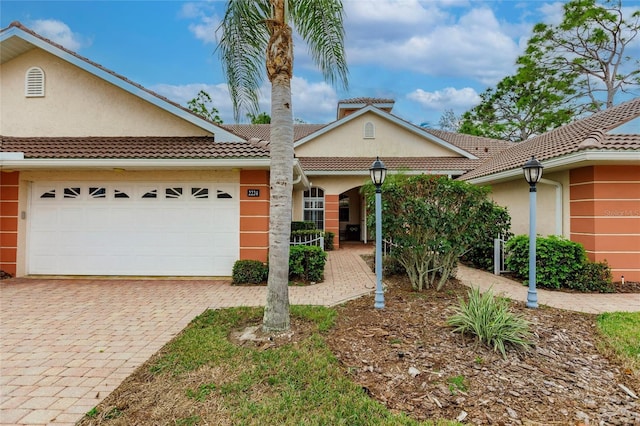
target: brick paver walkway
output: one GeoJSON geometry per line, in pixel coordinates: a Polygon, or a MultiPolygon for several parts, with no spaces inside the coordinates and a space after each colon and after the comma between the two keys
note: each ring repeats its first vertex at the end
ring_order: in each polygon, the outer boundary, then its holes
{"type": "MultiPolygon", "coordinates": [[[[71,280],[29,279],[0,280],[0,425],[73,424],[117,387],[121,382],[179,332],[196,316],[207,309],[237,306],[262,306],[266,298],[266,287],[231,287],[229,283],[200,280],[75,279],[71,280]]],[[[349,249],[329,253],[324,282],[310,287],[290,287],[291,304],[335,305],[370,292],[375,285],[375,278],[359,255],[372,249],[360,244],[349,249]]]]}
{"type": "MultiPolygon", "coordinates": [[[[196,280],[75,279],[71,280],[13,279],[0,281],[0,425],[73,424],[117,387],[122,381],[180,331],[197,315],[209,308],[264,305],[266,287],[231,287],[228,282],[196,280]]],[[[372,247],[359,244],[329,253],[324,283],[306,287],[290,287],[291,304],[335,305],[372,292],[375,286],[375,276],[360,257],[362,253],[372,253],[372,247]]],[[[640,295],[585,295],[554,293],[539,290],[539,303],[551,306],[588,312],[640,310],[640,295]]],[[[468,285],[479,285],[483,290],[493,285],[493,290],[518,300],[526,300],[526,288],[510,280],[461,266],[457,276],[468,285]]]]}
{"type": "MultiPolygon", "coordinates": [[[[640,311],[640,294],[591,294],[567,293],[545,290],[537,288],[538,304],[562,309],[595,314],[618,311],[631,312],[640,311]]],[[[526,301],[528,288],[508,278],[492,274],[488,272],[458,265],[457,278],[467,285],[479,287],[482,293],[491,288],[494,294],[501,294],[513,300],[526,301]]]]}

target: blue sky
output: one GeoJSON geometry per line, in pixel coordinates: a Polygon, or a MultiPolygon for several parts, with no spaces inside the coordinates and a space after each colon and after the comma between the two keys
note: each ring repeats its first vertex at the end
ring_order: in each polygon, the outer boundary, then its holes
{"type": "MultiPolygon", "coordinates": [[[[562,2],[545,1],[477,0],[344,0],[347,59],[349,66],[349,92],[338,91],[324,82],[307,55],[305,46],[300,42],[295,43],[294,78],[292,82],[294,116],[310,123],[325,123],[335,119],[337,100],[354,97],[388,97],[396,100],[394,113],[416,124],[428,122],[435,126],[446,108],[461,114],[479,101],[478,94],[515,70],[514,61],[522,53],[534,23],[558,23],[562,16],[562,2]]],[[[0,4],[0,25],[3,29],[16,20],[42,35],[142,85],[184,105],[202,89],[210,93],[226,124],[234,122],[231,104],[218,57],[214,51],[216,46],[215,30],[224,11],[226,1],[23,1],[3,0],[0,4]]],[[[265,84],[260,109],[269,112],[269,86],[265,84]]],[[[640,0],[623,0],[625,8],[640,9],[640,0]]],[[[640,52],[640,42],[635,45],[634,53],[640,52]]]]}

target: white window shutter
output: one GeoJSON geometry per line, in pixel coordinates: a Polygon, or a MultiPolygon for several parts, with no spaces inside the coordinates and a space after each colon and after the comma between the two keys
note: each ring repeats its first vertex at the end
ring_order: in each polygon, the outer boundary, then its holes
{"type": "Polygon", "coordinates": [[[25,97],[45,97],[45,77],[44,73],[42,69],[38,67],[32,67],[27,70],[25,80],[25,97]]]}

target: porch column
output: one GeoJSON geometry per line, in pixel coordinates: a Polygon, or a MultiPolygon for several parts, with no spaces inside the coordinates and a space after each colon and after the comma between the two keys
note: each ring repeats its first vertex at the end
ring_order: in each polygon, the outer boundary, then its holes
{"type": "Polygon", "coordinates": [[[16,275],[17,267],[18,216],[19,172],[0,172],[0,269],[14,276],[16,275]]]}
{"type": "Polygon", "coordinates": [[[339,237],[339,194],[333,195],[325,194],[325,232],[332,232],[335,234],[334,239],[334,249],[338,249],[340,244],[339,237]]]}

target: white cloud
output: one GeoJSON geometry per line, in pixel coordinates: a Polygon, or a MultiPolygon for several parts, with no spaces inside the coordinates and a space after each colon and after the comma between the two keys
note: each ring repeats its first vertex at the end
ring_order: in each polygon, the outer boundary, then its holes
{"type": "MultiPolygon", "coordinates": [[[[327,84],[323,82],[310,82],[303,78],[294,76],[291,82],[292,90],[292,100],[294,116],[308,122],[316,123],[328,122],[335,119],[335,110],[337,103],[337,96],[334,90],[327,84]]],[[[219,110],[223,123],[234,123],[233,108],[227,84],[223,83],[216,84],[196,83],[180,85],[159,84],[149,88],[151,90],[181,105],[186,106],[188,101],[196,97],[200,90],[207,92],[212,98],[212,106],[219,110]]],[[[265,83],[260,89],[258,111],[270,113],[270,83],[265,83]]],[[[245,120],[245,114],[241,112],[241,123],[245,120]]]]}
{"type": "Polygon", "coordinates": [[[34,20],[29,25],[31,29],[42,36],[51,40],[54,42],[59,44],[70,50],[76,52],[82,48],[90,45],[91,41],[77,33],[73,33],[68,25],[60,21],[52,19],[48,19],[44,20],[34,20]]]}
{"type": "Polygon", "coordinates": [[[325,82],[310,82],[303,78],[294,76],[291,83],[292,89],[292,100],[294,117],[312,123],[318,123],[329,122],[335,120],[336,109],[338,100],[338,96],[333,88],[325,82]]]}
{"type": "MultiPolygon", "coordinates": [[[[395,69],[405,69],[433,76],[468,76],[484,84],[493,84],[513,71],[515,59],[521,52],[521,48],[503,29],[492,11],[485,7],[471,9],[456,22],[447,23],[447,19],[434,25],[424,24],[418,29],[407,26],[402,36],[397,35],[392,38],[365,38],[348,42],[348,58],[351,64],[384,66],[395,69]]],[[[369,29],[375,23],[369,22],[369,29]]]]}
{"type": "Polygon", "coordinates": [[[467,110],[476,105],[480,102],[480,98],[477,92],[473,88],[468,88],[457,89],[452,87],[448,87],[441,90],[437,90],[433,92],[428,92],[421,89],[418,89],[408,94],[407,98],[417,102],[423,107],[428,109],[441,111],[446,109],[463,110],[467,110]]]}
{"type": "Polygon", "coordinates": [[[190,32],[192,32],[197,39],[202,41],[206,44],[217,44],[216,31],[220,23],[220,19],[216,13],[215,9],[209,4],[205,2],[193,2],[183,4],[179,15],[184,18],[196,20],[188,26],[190,32]]]}
{"type": "Polygon", "coordinates": [[[550,25],[557,25],[561,23],[563,19],[564,13],[564,2],[556,2],[554,3],[546,3],[542,4],[539,8],[540,13],[543,15],[543,23],[550,25]]]}

